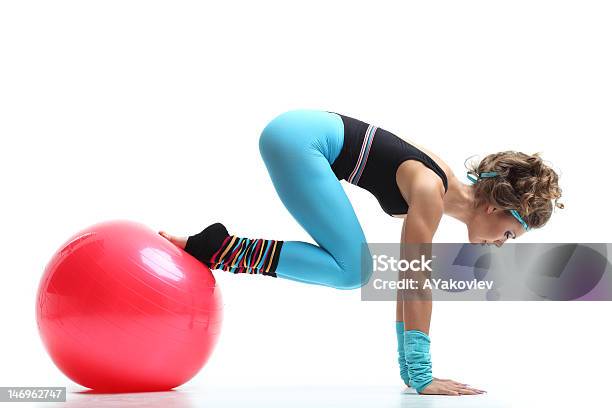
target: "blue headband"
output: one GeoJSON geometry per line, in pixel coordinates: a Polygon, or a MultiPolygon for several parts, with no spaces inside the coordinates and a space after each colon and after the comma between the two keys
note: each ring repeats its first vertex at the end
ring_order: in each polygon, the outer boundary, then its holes
{"type": "Polygon", "coordinates": [[[467,175],[468,180],[472,182],[472,183],[476,183],[479,179],[484,178],[490,178],[495,177],[499,174],[496,172],[487,172],[479,173],[481,174],[476,173],[476,177],[470,172],[468,170],[467,175]]]}
{"type": "Polygon", "coordinates": [[[525,230],[525,231],[529,231],[530,227],[528,225],[520,215],[518,211],[514,209],[511,209],[510,212],[519,222],[525,230]]]}
{"type": "MultiPolygon", "coordinates": [[[[479,180],[483,178],[490,178],[498,176],[498,172],[483,172],[479,174],[475,172],[476,178],[472,172],[468,171],[467,176],[468,180],[475,184],[479,180]]],[[[521,224],[525,231],[529,231],[530,227],[521,216],[516,209],[511,209],[510,212],[517,221],[521,224]]]]}

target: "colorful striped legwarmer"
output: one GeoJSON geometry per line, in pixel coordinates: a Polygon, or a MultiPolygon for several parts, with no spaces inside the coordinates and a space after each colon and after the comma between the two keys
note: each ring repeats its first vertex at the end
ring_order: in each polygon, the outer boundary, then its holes
{"type": "Polygon", "coordinates": [[[276,277],[276,271],[283,241],[273,240],[242,238],[229,234],[223,224],[216,223],[211,225],[198,234],[188,238],[185,250],[197,259],[204,263],[212,269],[220,269],[235,273],[261,274],[276,277]]]}

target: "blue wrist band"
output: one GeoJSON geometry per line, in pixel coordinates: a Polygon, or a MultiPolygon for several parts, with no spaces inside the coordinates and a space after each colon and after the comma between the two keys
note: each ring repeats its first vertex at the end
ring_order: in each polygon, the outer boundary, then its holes
{"type": "Polygon", "coordinates": [[[404,332],[404,344],[409,373],[412,385],[419,394],[428,385],[433,381],[432,372],[432,366],[430,354],[430,339],[428,335],[418,330],[410,330],[404,332]]]}
{"type": "Polygon", "coordinates": [[[397,346],[398,358],[398,362],[400,370],[400,375],[402,379],[406,385],[411,386],[410,377],[407,363],[405,357],[404,332],[404,322],[396,322],[397,346]]]}

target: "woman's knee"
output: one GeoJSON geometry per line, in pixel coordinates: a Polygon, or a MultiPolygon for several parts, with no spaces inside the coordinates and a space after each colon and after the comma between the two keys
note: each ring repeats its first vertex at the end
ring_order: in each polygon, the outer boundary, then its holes
{"type": "Polygon", "coordinates": [[[370,279],[373,272],[371,257],[367,257],[370,252],[351,257],[349,261],[343,262],[341,266],[342,272],[338,278],[337,288],[346,290],[357,289],[367,284],[370,279]]]}

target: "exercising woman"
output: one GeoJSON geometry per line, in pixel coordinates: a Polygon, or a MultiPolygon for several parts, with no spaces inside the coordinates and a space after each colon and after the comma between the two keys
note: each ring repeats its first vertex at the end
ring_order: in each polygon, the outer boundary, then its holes
{"type": "MultiPolygon", "coordinates": [[[[531,229],[541,227],[550,219],[554,206],[564,208],[557,200],[561,195],[557,174],[536,155],[507,151],[489,155],[479,162],[470,164],[468,172],[472,185],[462,183],[443,160],[425,149],[408,142],[381,128],[337,113],[314,110],[294,110],[279,115],[266,126],[259,139],[260,152],[279,197],[292,215],[317,243],[243,238],[230,234],[221,223],[212,224],[196,235],[184,238],[172,236],[163,231],[159,233],[210,267],[236,273],[260,274],[341,289],[359,288],[366,283],[372,271],[362,271],[361,249],[366,239],[352,206],[339,181],[344,180],[367,190],[375,196],[386,213],[404,219],[401,237],[401,243],[431,243],[443,213],[466,223],[470,243],[502,245],[507,239],[515,239],[531,229]]],[[[429,331],[432,307],[431,300],[397,301],[396,322],[400,374],[405,384],[415,388],[418,393],[452,395],[477,394],[483,392],[456,381],[433,378],[431,370],[429,331]]]]}

